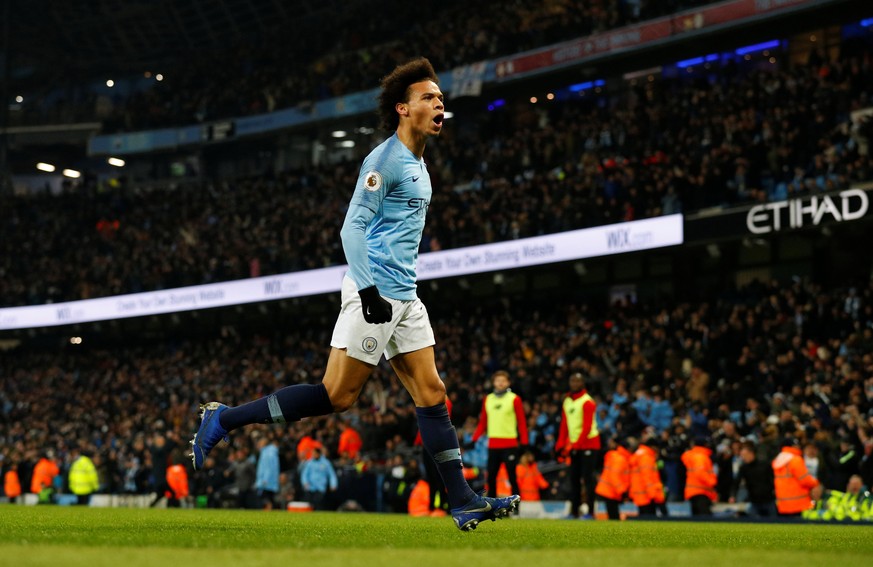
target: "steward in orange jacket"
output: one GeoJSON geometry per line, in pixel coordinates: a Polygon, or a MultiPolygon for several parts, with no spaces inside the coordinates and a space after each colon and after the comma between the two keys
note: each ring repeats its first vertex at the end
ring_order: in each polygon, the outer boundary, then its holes
{"type": "Polygon", "coordinates": [[[526,452],[522,455],[520,463],[516,467],[516,474],[520,492],[521,499],[525,501],[537,501],[541,500],[540,490],[548,488],[550,486],[539,470],[532,453],[526,452]]]}
{"type": "Polygon", "coordinates": [[[408,512],[410,516],[419,517],[430,516],[432,512],[430,505],[430,487],[427,481],[421,479],[417,481],[410,493],[408,503],[408,512]]]}
{"type": "Polygon", "coordinates": [[[360,452],[363,445],[362,439],[359,433],[346,422],[341,422],[341,427],[342,431],[339,438],[338,447],[338,455],[342,458],[347,458],[353,461],[357,461],[360,457],[360,452]]]}
{"type": "Polygon", "coordinates": [[[605,454],[603,470],[594,492],[604,501],[609,519],[614,520],[620,519],[619,506],[630,486],[630,463],[632,456],[626,447],[627,442],[611,439],[609,442],[611,449],[605,454]]]}
{"type": "Polygon", "coordinates": [[[630,497],[637,506],[641,515],[655,515],[656,505],[665,503],[663,487],[657,465],[657,454],[655,450],[647,445],[640,443],[637,449],[630,458],[630,497]]]}
{"type": "Polygon", "coordinates": [[[799,447],[795,446],[797,442],[793,440],[788,440],[782,450],[772,462],[777,509],[779,514],[783,516],[799,516],[805,511],[812,507],[811,491],[819,486],[819,481],[809,473],[799,447]]]}
{"type": "Polygon", "coordinates": [[[33,470],[31,485],[31,492],[35,494],[39,494],[45,489],[52,488],[54,479],[60,472],[57,464],[52,460],[46,457],[42,457],[37,463],[33,470]]]}
{"type": "Polygon", "coordinates": [[[179,507],[179,501],[188,497],[189,493],[189,485],[187,472],[184,466],[177,463],[167,468],[166,475],[167,485],[171,488],[168,492],[168,507],[179,507]]]}
{"type": "Polygon", "coordinates": [[[701,437],[692,441],[692,448],[682,454],[681,459],[686,469],[685,500],[690,501],[693,516],[711,515],[711,503],[717,500],[717,495],[714,489],[717,484],[717,478],[713,470],[713,464],[711,458],[712,451],[709,447],[709,440],[701,437]]]}
{"type": "Polygon", "coordinates": [[[17,469],[17,464],[13,463],[4,475],[4,492],[9,501],[13,503],[16,502],[17,497],[22,493],[20,481],[17,469]]]}

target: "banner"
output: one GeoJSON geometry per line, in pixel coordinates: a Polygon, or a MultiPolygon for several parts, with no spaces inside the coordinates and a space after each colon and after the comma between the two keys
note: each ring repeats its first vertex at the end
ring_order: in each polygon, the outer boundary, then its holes
{"type": "Polygon", "coordinates": [[[464,96],[478,96],[481,94],[487,68],[487,62],[483,61],[455,68],[452,72],[453,83],[449,93],[453,99],[464,96]]]}
{"type": "MultiPolygon", "coordinates": [[[[51,304],[20,307],[0,308],[0,330],[56,326],[171,313],[338,292],[347,269],[346,264],[327,268],[211,284],[51,304]]],[[[681,215],[666,216],[505,242],[421,254],[418,260],[418,280],[425,280],[481,273],[683,244],[683,220],[681,215]]]]}
{"type": "Polygon", "coordinates": [[[685,234],[687,242],[708,241],[728,238],[766,235],[873,218],[873,208],[871,204],[872,187],[856,187],[841,191],[804,196],[796,198],[691,215],[686,217],[685,234]]]}
{"type": "Polygon", "coordinates": [[[592,35],[534,51],[495,60],[496,80],[504,80],[542,72],[567,65],[577,64],[587,59],[606,54],[610,54],[677,37],[696,31],[730,24],[750,21],[758,17],[777,12],[781,15],[791,10],[823,5],[834,2],[826,0],[732,0],[659,18],[645,23],[620,28],[609,32],[592,35]]]}

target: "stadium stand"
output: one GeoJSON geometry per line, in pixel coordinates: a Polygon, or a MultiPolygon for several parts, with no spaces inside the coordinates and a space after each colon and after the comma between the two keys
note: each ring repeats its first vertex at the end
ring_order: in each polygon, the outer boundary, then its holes
{"type": "Polygon", "coordinates": [[[432,54],[431,59],[437,71],[448,71],[460,65],[540,47],[711,3],[707,0],[611,2],[601,1],[580,3],[563,0],[553,0],[535,7],[491,0],[473,3],[453,0],[435,5],[398,5],[382,0],[374,2],[345,2],[341,9],[329,4],[311,9],[304,17],[268,26],[257,38],[234,37],[209,49],[193,50],[186,58],[170,57],[160,70],[165,79],[128,95],[100,96],[81,87],[92,77],[74,75],[62,98],[53,92],[27,94],[21,112],[21,123],[35,123],[103,120],[106,132],[166,127],[260,113],[374,88],[380,76],[411,52],[432,54]],[[323,34],[324,29],[336,30],[336,34],[323,34]],[[420,23],[412,26],[405,24],[412,19],[420,23]]]}
{"type": "MultiPolygon", "coordinates": [[[[507,111],[458,117],[459,122],[475,121],[475,128],[445,136],[429,155],[429,169],[439,190],[433,197],[423,252],[527,237],[711,207],[767,202],[847,188],[872,177],[866,129],[852,128],[849,112],[862,108],[871,89],[871,44],[846,49],[833,62],[811,56],[803,65],[773,64],[766,59],[742,67],[730,61],[699,74],[665,78],[587,101],[580,97],[538,108],[518,99],[507,111]]],[[[79,184],[66,195],[0,196],[0,206],[9,213],[0,222],[0,305],[36,304],[182,286],[340,264],[344,259],[336,237],[359,164],[352,162],[270,176],[191,182],[151,190],[147,184],[103,193],[79,184]],[[38,240],[22,226],[39,232],[38,240]],[[35,282],[29,274],[44,275],[35,282]]]]}

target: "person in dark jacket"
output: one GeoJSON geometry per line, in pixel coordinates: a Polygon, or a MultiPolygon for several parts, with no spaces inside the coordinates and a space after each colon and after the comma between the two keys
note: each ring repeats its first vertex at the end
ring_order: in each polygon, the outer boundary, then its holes
{"type": "Polygon", "coordinates": [[[771,464],[756,457],[756,446],[754,442],[744,441],[740,450],[740,457],[743,461],[733,482],[730,501],[734,502],[740,486],[744,485],[748,494],[748,503],[747,514],[752,517],[776,517],[773,470],[771,464]]]}

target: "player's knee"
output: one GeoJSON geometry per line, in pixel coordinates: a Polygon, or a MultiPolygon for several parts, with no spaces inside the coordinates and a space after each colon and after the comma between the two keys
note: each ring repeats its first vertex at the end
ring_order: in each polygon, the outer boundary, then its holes
{"type": "Polygon", "coordinates": [[[353,406],[356,400],[356,396],[350,392],[329,393],[330,399],[334,412],[339,413],[345,412],[353,406]]]}
{"type": "Polygon", "coordinates": [[[446,387],[442,380],[438,380],[432,383],[429,383],[427,388],[422,393],[424,398],[420,405],[429,406],[437,405],[445,402],[446,396],[446,387]]]}

